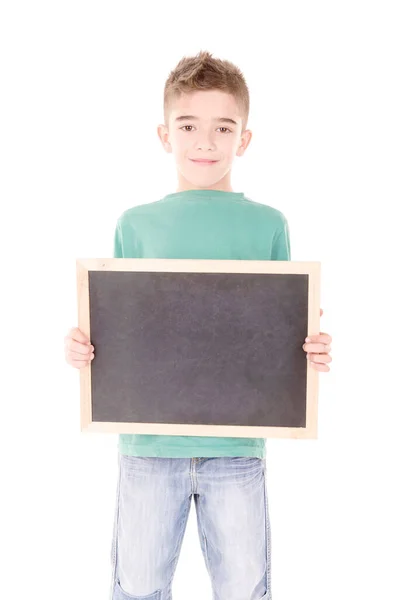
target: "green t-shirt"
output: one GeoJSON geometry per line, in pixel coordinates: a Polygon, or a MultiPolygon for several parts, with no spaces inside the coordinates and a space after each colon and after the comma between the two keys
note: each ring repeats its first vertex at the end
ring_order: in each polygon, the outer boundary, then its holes
{"type": "MultiPolygon", "coordinates": [[[[114,242],[114,258],[158,258],[240,260],[291,260],[288,221],[280,211],[267,205],[253,201],[241,193],[202,189],[171,193],[160,200],[136,206],[124,211],[117,221],[114,242]]],[[[265,457],[265,438],[206,437],[202,436],[177,436],[142,434],[119,434],[119,450],[122,454],[149,457],[205,457],[240,456],[265,457]]]]}

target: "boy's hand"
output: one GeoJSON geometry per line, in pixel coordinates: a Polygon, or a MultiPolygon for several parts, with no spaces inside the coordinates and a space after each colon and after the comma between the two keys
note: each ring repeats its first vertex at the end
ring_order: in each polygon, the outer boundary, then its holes
{"type": "MultiPolygon", "coordinates": [[[[328,354],[331,350],[331,345],[332,339],[330,335],[320,332],[320,335],[311,336],[305,340],[307,343],[303,344],[303,348],[307,353],[307,357],[310,361],[310,366],[311,366],[318,371],[329,371],[330,367],[326,363],[332,362],[332,357],[328,354]]],[[[324,311],[320,308],[320,315],[321,317],[324,311]]]]}
{"type": "Polygon", "coordinates": [[[66,362],[73,367],[80,369],[86,367],[94,357],[94,348],[88,339],[79,328],[72,328],[64,338],[65,354],[66,362]]]}

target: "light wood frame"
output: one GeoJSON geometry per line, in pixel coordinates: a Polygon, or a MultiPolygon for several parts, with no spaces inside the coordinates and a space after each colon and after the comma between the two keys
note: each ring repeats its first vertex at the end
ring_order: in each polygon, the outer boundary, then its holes
{"type": "MultiPolygon", "coordinates": [[[[172,272],[198,272],[304,274],[309,275],[308,314],[308,335],[319,335],[320,319],[320,262],[248,260],[179,259],[139,258],[78,258],[76,262],[78,311],[78,327],[90,340],[89,287],[89,271],[139,271],[172,272]]],[[[199,436],[278,438],[317,438],[319,373],[307,363],[306,418],[306,427],[232,426],[185,424],[92,422],[91,381],[91,364],[80,370],[81,432],[99,432],[199,436]]]]}

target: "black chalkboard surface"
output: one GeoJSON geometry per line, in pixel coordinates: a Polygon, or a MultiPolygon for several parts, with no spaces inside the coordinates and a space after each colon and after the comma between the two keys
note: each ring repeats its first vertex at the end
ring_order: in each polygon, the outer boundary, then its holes
{"type": "Polygon", "coordinates": [[[320,262],[232,260],[155,259],[77,259],[78,309],[79,328],[88,336],[95,348],[95,357],[89,366],[81,370],[81,429],[85,431],[238,437],[272,437],[317,438],[317,418],[318,372],[310,368],[302,346],[306,336],[319,333],[320,262]]]}

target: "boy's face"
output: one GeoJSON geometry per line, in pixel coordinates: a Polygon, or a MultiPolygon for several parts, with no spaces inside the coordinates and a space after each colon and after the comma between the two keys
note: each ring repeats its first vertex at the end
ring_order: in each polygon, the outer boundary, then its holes
{"type": "Polygon", "coordinates": [[[248,130],[242,132],[242,126],[243,122],[235,99],[232,95],[216,90],[207,90],[185,94],[175,101],[170,113],[168,125],[158,125],[158,134],[166,151],[174,155],[178,173],[178,192],[190,189],[217,189],[227,191],[232,191],[230,180],[231,168],[235,156],[242,156],[250,141],[252,133],[248,130]],[[215,162],[209,163],[195,162],[196,159],[207,159],[215,162]]]}

